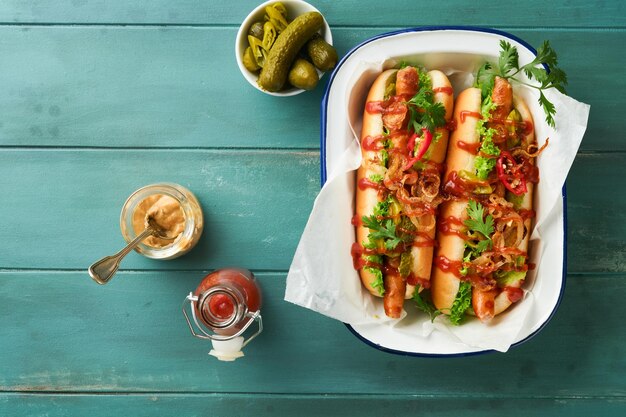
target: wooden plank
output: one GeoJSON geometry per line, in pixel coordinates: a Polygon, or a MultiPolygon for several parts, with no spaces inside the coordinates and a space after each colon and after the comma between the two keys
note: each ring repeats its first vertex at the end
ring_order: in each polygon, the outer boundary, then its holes
{"type": "Polygon", "coordinates": [[[10,149],[0,152],[0,188],[7,197],[0,206],[0,234],[5,237],[1,243],[0,268],[32,268],[85,269],[95,260],[119,250],[125,243],[119,230],[119,213],[126,198],[135,190],[145,185],[161,182],[174,182],[187,187],[197,196],[203,208],[205,219],[204,233],[198,246],[186,256],[170,261],[153,261],[134,253],[124,260],[121,268],[138,269],[208,269],[230,264],[239,264],[260,269],[287,269],[319,188],[319,154],[315,152],[259,151],[127,151],[15,150],[10,149]]]}
{"type": "Polygon", "coordinates": [[[234,30],[222,28],[116,28],[100,27],[78,28],[56,27],[30,28],[0,27],[1,49],[4,58],[0,62],[0,89],[5,92],[0,99],[0,107],[3,111],[0,129],[0,145],[138,147],[319,147],[319,109],[323,88],[312,93],[284,99],[277,99],[259,92],[247,83],[240,73],[234,58],[234,30]]]}
{"type": "Polygon", "coordinates": [[[328,16],[340,55],[372,35],[409,26],[459,23],[503,28],[535,45],[550,38],[570,79],[570,95],[593,106],[587,134],[569,179],[569,277],[563,303],[552,322],[535,338],[506,354],[450,359],[410,358],[378,352],[355,339],[343,325],[283,301],[285,274],[318,188],[319,104],[324,89],[286,100],[267,97],[248,86],[238,72],[232,50],[237,25],[258,0],[219,3],[194,0],[136,2],[89,0],[4,0],[0,2],[0,237],[0,416],[130,415],[286,415],[397,415],[470,416],[486,415],[623,416],[626,409],[626,349],[619,339],[626,329],[620,314],[626,270],[626,201],[623,196],[626,142],[621,140],[626,122],[620,117],[626,83],[615,46],[626,42],[626,5],[619,1],[558,0],[549,4],[537,0],[490,2],[398,0],[372,10],[372,2],[318,0],[313,3],[328,16]],[[207,230],[198,248],[182,259],[165,263],[130,255],[120,275],[106,287],[96,286],[83,271],[91,261],[120,247],[117,216],[123,199],[140,185],[163,180],[177,181],[197,192],[207,215],[207,230]],[[207,344],[190,336],[180,312],[182,299],[209,269],[231,264],[254,268],[264,289],[266,330],[246,351],[247,357],[230,365],[206,357],[207,344]]]}
{"type": "Polygon", "coordinates": [[[233,394],[223,395],[201,394],[156,394],[112,396],[91,395],[27,394],[0,394],[0,409],[15,417],[41,415],[52,417],[82,416],[87,415],[95,417],[117,414],[152,417],[156,414],[175,415],[180,417],[204,415],[237,417],[282,415],[307,417],[355,415],[377,417],[381,414],[399,416],[426,415],[435,417],[482,416],[508,416],[549,415],[555,417],[586,417],[592,415],[601,415],[605,417],[622,416],[626,403],[623,398],[532,398],[526,399],[494,398],[452,398],[442,397],[432,398],[415,395],[386,397],[382,396],[358,396],[316,395],[312,396],[282,395],[247,395],[233,394]]]}
{"type": "MultiPolygon", "coordinates": [[[[186,256],[168,262],[149,260],[133,253],[124,260],[122,269],[177,269],[200,270],[231,264],[240,264],[256,269],[287,270],[319,189],[319,153],[313,152],[271,151],[149,150],[31,150],[5,149],[0,152],[0,188],[7,197],[0,206],[0,218],[9,220],[0,222],[1,243],[0,268],[83,269],[102,256],[116,252],[124,243],[119,231],[119,213],[126,198],[137,188],[154,182],[168,181],[180,183],[194,192],[203,206],[206,219],[205,231],[198,246],[186,256]]],[[[622,153],[580,154],[573,167],[568,184],[569,232],[568,265],[570,272],[626,272],[626,202],[615,190],[614,182],[626,175],[626,154],[622,153]]]]}
{"type": "MultiPolygon", "coordinates": [[[[601,7],[591,7],[590,3],[583,0],[559,0],[550,3],[550,13],[544,12],[546,3],[536,0],[521,3],[511,0],[496,2],[477,1],[470,3],[460,0],[442,2],[431,0],[416,2],[409,0],[396,1],[384,7],[377,7],[375,14],[361,2],[354,0],[335,2],[331,0],[320,0],[311,2],[327,17],[331,25],[370,26],[407,26],[439,24],[455,25],[460,23],[459,16],[463,16],[462,23],[467,25],[514,26],[535,26],[539,24],[549,27],[585,27],[624,26],[626,11],[621,1],[604,1],[601,7]]],[[[257,0],[249,0],[225,3],[196,0],[181,0],[174,3],[163,0],[158,0],[142,3],[118,1],[101,2],[96,0],[58,0],[53,3],[41,0],[28,2],[16,0],[5,0],[0,5],[0,23],[109,23],[134,24],[239,24],[249,12],[261,2],[257,0]]]]}
{"type": "Polygon", "coordinates": [[[179,308],[185,295],[197,285],[203,274],[196,272],[167,272],[123,273],[109,285],[100,287],[80,272],[23,272],[5,271],[0,273],[0,376],[0,391],[145,393],[156,392],[181,393],[356,394],[483,398],[485,402],[493,398],[614,398],[623,402],[626,391],[626,345],[614,341],[626,331],[626,324],[616,308],[626,296],[625,275],[570,275],[561,307],[547,327],[531,340],[507,353],[445,359],[405,357],[381,352],[360,342],[340,323],[283,301],[285,274],[257,273],[264,297],[263,315],[265,327],[263,334],[246,348],[246,357],[233,363],[220,363],[206,355],[208,344],[191,336],[179,308]]]}
{"type": "Polygon", "coordinates": [[[570,172],[567,183],[568,231],[568,270],[573,271],[597,271],[616,272],[626,270],[626,203],[624,181],[626,174],[625,164],[626,154],[622,153],[605,154],[587,153],[578,155],[570,172]]]}
{"type": "MultiPolygon", "coordinates": [[[[320,100],[329,76],[325,76],[315,91],[288,98],[277,98],[265,95],[249,86],[239,72],[233,55],[235,29],[226,27],[47,27],[0,27],[0,71],[3,75],[0,81],[0,109],[0,146],[181,147],[227,147],[318,148],[320,131],[320,100]]],[[[626,43],[626,30],[591,32],[583,30],[540,31],[516,29],[512,33],[536,45],[549,38],[561,57],[560,63],[570,76],[569,94],[593,106],[586,137],[582,145],[583,150],[626,150],[626,142],[621,140],[621,132],[626,131],[626,122],[617,109],[626,107],[626,97],[614,92],[626,90],[621,63],[613,58],[614,52],[608,45],[626,43]],[[602,72],[594,69],[602,62],[602,72]]],[[[344,28],[335,30],[335,42],[341,56],[367,38],[393,28],[344,28]]]]}

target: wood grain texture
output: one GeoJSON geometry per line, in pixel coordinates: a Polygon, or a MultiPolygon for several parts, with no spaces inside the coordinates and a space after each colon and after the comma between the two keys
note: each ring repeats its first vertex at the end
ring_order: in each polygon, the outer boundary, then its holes
{"type": "Polygon", "coordinates": [[[130,415],[134,417],[152,417],[156,415],[175,415],[181,417],[211,416],[220,417],[274,416],[278,415],[308,417],[358,415],[364,417],[378,417],[382,414],[395,416],[426,415],[434,417],[481,417],[498,416],[525,417],[531,415],[542,415],[556,417],[587,417],[602,410],[602,417],[621,417],[626,403],[624,399],[560,398],[551,399],[541,398],[515,399],[505,398],[467,398],[443,399],[418,395],[395,396],[391,398],[385,396],[341,395],[247,395],[235,394],[225,395],[203,394],[136,394],[120,396],[40,394],[0,394],[0,413],[4,410],[13,417],[44,415],[48,417],[89,416],[97,417],[117,414],[130,415]]]}
{"type": "Polygon", "coordinates": [[[381,352],[360,342],[340,323],[283,301],[285,274],[257,273],[265,299],[262,310],[266,330],[246,348],[246,358],[232,363],[220,363],[207,356],[209,344],[190,335],[180,309],[183,299],[199,282],[204,274],[196,272],[164,271],[119,274],[110,285],[100,287],[80,272],[0,272],[0,352],[0,391],[107,392],[162,392],[231,393],[407,395],[490,398],[610,398],[623,401],[626,391],[626,345],[613,341],[626,330],[619,308],[606,308],[619,305],[625,296],[624,275],[569,275],[562,305],[548,326],[531,340],[505,354],[494,353],[464,358],[441,359],[406,357],[381,352]]]}
{"type": "MultiPolygon", "coordinates": [[[[5,237],[1,242],[0,268],[83,269],[102,256],[116,252],[124,243],[119,230],[119,213],[126,198],[135,190],[145,185],[166,180],[188,187],[200,200],[206,219],[205,231],[197,247],[188,255],[172,261],[153,261],[133,253],[124,260],[122,269],[209,269],[231,264],[240,264],[254,269],[287,270],[316,195],[319,191],[319,153],[313,152],[278,151],[148,150],[34,150],[0,149],[0,187],[9,198],[0,206],[0,234],[5,237]]],[[[568,208],[568,268],[570,272],[626,272],[626,200],[615,198],[614,181],[626,175],[626,153],[583,153],[577,157],[569,177],[568,208]]]]}
{"type": "MultiPolygon", "coordinates": [[[[332,25],[367,26],[407,26],[445,24],[485,25],[499,27],[510,25],[519,26],[600,27],[609,26],[613,27],[626,25],[626,10],[623,3],[618,1],[602,1],[594,4],[584,0],[560,0],[551,2],[549,10],[543,1],[531,0],[521,3],[514,0],[506,0],[498,2],[453,0],[444,2],[433,0],[416,1],[408,0],[397,0],[382,7],[378,4],[369,5],[357,0],[338,1],[326,0],[310,1],[324,14],[332,25]]],[[[128,2],[121,0],[103,2],[96,0],[60,0],[53,2],[38,0],[27,2],[16,0],[5,0],[0,5],[0,22],[13,23],[59,23],[174,24],[222,24],[239,25],[246,15],[261,2],[257,0],[227,2],[194,0],[135,2],[128,2]]]]}
{"type": "Polygon", "coordinates": [[[33,268],[84,269],[97,259],[121,249],[125,244],[119,229],[119,214],[126,198],[134,191],[142,186],[164,181],[178,183],[190,189],[198,198],[204,211],[205,227],[201,241],[189,255],[170,261],[154,261],[133,253],[122,262],[122,269],[205,269],[234,264],[260,269],[287,269],[319,188],[319,156],[318,152],[248,151],[244,152],[187,150],[138,151],[10,150],[0,151],[0,188],[9,196],[0,206],[0,235],[7,237],[1,243],[0,268],[33,268]]]}
{"type": "Polygon", "coordinates": [[[0,63],[0,89],[5,92],[0,99],[0,107],[6,110],[0,121],[0,145],[128,147],[271,147],[294,148],[319,147],[319,106],[322,88],[310,94],[279,100],[258,91],[248,84],[241,75],[235,61],[234,50],[235,31],[223,28],[169,28],[47,27],[41,28],[11,27],[0,29],[4,58],[0,63]],[[36,58],[38,65],[32,65],[36,58]]]}
{"type": "Polygon", "coordinates": [[[358,0],[311,2],[327,16],[340,56],[371,36],[404,28],[428,25],[474,25],[503,29],[536,46],[549,39],[569,77],[569,95],[592,106],[586,137],[568,178],[568,279],[562,304],[549,325],[528,342],[506,353],[443,359],[405,357],[380,352],[358,341],[343,324],[283,301],[286,273],[319,187],[320,104],[328,74],[315,91],[283,100],[267,96],[248,86],[235,64],[234,45],[238,25],[259,0],[228,2],[204,1],[2,0],[0,10],[0,416],[240,416],[400,415],[462,416],[623,416],[626,409],[626,348],[620,338],[626,331],[621,312],[626,280],[626,143],[623,139],[626,82],[618,46],[626,43],[626,3],[619,1],[558,0],[548,4],[539,0],[488,2],[399,0],[383,4],[358,0]],[[125,198],[140,186],[161,181],[177,182],[193,190],[204,208],[206,227],[200,243],[190,254],[173,261],[152,261],[133,253],[123,262],[120,274],[108,286],[98,286],[85,273],[89,263],[122,247],[118,215],[125,198]],[[226,365],[207,356],[208,344],[190,335],[181,312],[182,300],[210,270],[230,265],[252,268],[264,291],[264,333],[245,349],[246,358],[226,365]]]}
{"type": "MultiPolygon", "coordinates": [[[[293,97],[278,99],[262,94],[247,83],[239,72],[234,55],[235,28],[193,27],[0,27],[0,45],[3,55],[0,65],[0,109],[0,146],[176,147],[207,148],[212,147],[320,148],[320,101],[329,76],[324,76],[315,91],[293,97]]],[[[561,65],[569,75],[568,94],[593,106],[582,150],[626,150],[626,141],[620,140],[626,128],[626,121],[617,109],[626,108],[626,96],[614,92],[626,90],[626,79],[621,76],[622,67],[611,48],[597,45],[626,44],[626,31],[546,30],[514,29],[510,32],[538,47],[547,38],[559,53],[561,65]],[[602,63],[602,70],[596,70],[598,63],[602,63]]],[[[361,41],[395,28],[342,28],[334,31],[335,44],[342,56],[361,41]]]]}
{"type": "Polygon", "coordinates": [[[568,270],[574,272],[590,271],[589,266],[593,271],[614,272],[624,271],[626,267],[626,201],[624,197],[626,172],[622,173],[626,159],[626,153],[579,153],[570,171],[567,182],[568,240],[568,270]]]}

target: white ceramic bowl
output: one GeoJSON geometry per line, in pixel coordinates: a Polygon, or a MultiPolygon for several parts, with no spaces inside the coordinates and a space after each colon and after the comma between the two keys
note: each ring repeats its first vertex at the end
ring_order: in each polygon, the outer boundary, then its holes
{"type": "MultiPolygon", "coordinates": [[[[298,0],[272,0],[262,3],[249,13],[241,25],[237,33],[235,49],[237,63],[242,74],[249,83],[258,90],[270,95],[277,96],[294,96],[306,90],[293,87],[277,92],[270,92],[262,89],[257,85],[258,74],[249,71],[243,64],[242,58],[244,52],[249,45],[247,37],[248,31],[252,24],[258,21],[262,22],[265,14],[265,7],[276,2],[281,2],[287,10],[287,20],[291,21],[301,14],[314,11],[319,12],[315,7],[304,1],[298,0]]],[[[332,37],[329,25],[324,18],[324,24],[320,33],[328,44],[332,44],[332,37]]],[[[320,79],[324,73],[318,70],[320,79]]]]}

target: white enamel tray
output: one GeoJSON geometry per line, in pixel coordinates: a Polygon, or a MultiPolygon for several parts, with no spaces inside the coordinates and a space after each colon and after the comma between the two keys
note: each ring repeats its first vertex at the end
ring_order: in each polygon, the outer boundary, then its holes
{"type": "MultiPolygon", "coordinates": [[[[499,42],[503,39],[516,46],[522,63],[531,61],[536,55],[536,51],[524,41],[505,32],[489,29],[465,27],[420,27],[380,35],[367,40],[350,51],[341,61],[330,77],[322,103],[321,140],[321,179],[323,185],[338,163],[339,157],[353,139],[353,129],[358,136],[360,129],[360,121],[366,93],[374,79],[383,68],[392,67],[403,61],[420,64],[429,69],[439,69],[449,74],[456,96],[463,81],[455,80],[455,74],[472,73],[487,59],[495,62],[500,52],[499,42]],[[360,77],[354,87],[364,92],[355,95],[347,86],[354,83],[355,77],[360,77]]],[[[554,260],[555,267],[551,269],[549,276],[542,274],[542,270],[530,272],[527,279],[534,302],[523,327],[511,346],[516,346],[529,339],[543,328],[555,313],[563,294],[566,276],[566,194],[563,186],[561,201],[550,211],[548,228],[543,234],[541,244],[542,255],[554,260]]],[[[405,355],[442,357],[461,356],[494,351],[466,345],[446,332],[435,331],[427,337],[420,337],[390,326],[369,324],[356,326],[347,325],[351,332],[364,342],[383,351],[405,355]]],[[[535,118],[536,132],[540,134],[544,118],[536,104],[527,101],[535,118]]],[[[406,303],[408,314],[420,317],[416,320],[428,320],[423,313],[415,311],[406,303]]],[[[541,181],[536,188],[541,195],[541,181]]],[[[415,321],[408,325],[419,326],[415,321]]],[[[541,203],[537,197],[536,205],[541,203]]],[[[531,263],[534,257],[531,251],[531,263]]]]}

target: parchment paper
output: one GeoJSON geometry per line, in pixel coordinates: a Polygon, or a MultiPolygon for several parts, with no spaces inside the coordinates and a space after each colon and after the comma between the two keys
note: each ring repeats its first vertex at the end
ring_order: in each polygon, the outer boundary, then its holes
{"type": "MultiPolygon", "coordinates": [[[[486,325],[472,318],[460,326],[451,326],[444,315],[431,322],[425,314],[414,309],[397,320],[387,318],[384,313],[381,299],[370,295],[363,287],[353,266],[350,249],[355,239],[355,231],[350,221],[354,213],[355,170],[360,166],[361,158],[358,136],[365,97],[373,80],[383,68],[392,67],[397,63],[393,60],[359,63],[345,86],[346,107],[340,117],[348,118],[352,133],[342,138],[326,137],[327,141],[342,140],[345,145],[336,155],[327,155],[328,178],[316,199],[288,273],[285,300],[341,321],[364,329],[390,326],[393,334],[401,333],[417,343],[428,344],[433,332],[445,332],[450,338],[473,349],[493,349],[504,352],[518,339],[521,328],[536,326],[534,320],[540,320],[535,294],[541,294],[544,280],[561,279],[563,266],[562,243],[560,248],[542,244],[550,239],[563,240],[562,189],[585,132],[590,107],[552,89],[544,93],[556,108],[556,130],[549,127],[544,121],[544,113],[537,103],[538,91],[514,83],[515,92],[524,98],[534,117],[536,136],[540,146],[549,137],[549,144],[537,161],[541,178],[535,193],[535,208],[537,215],[529,252],[536,269],[528,272],[524,299],[486,325]]],[[[443,55],[437,68],[448,74],[456,94],[473,83],[476,64],[474,59],[466,65],[455,65],[465,60],[448,60],[443,55]]],[[[430,55],[430,62],[436,62],[438,57],[430,55]]]]}

